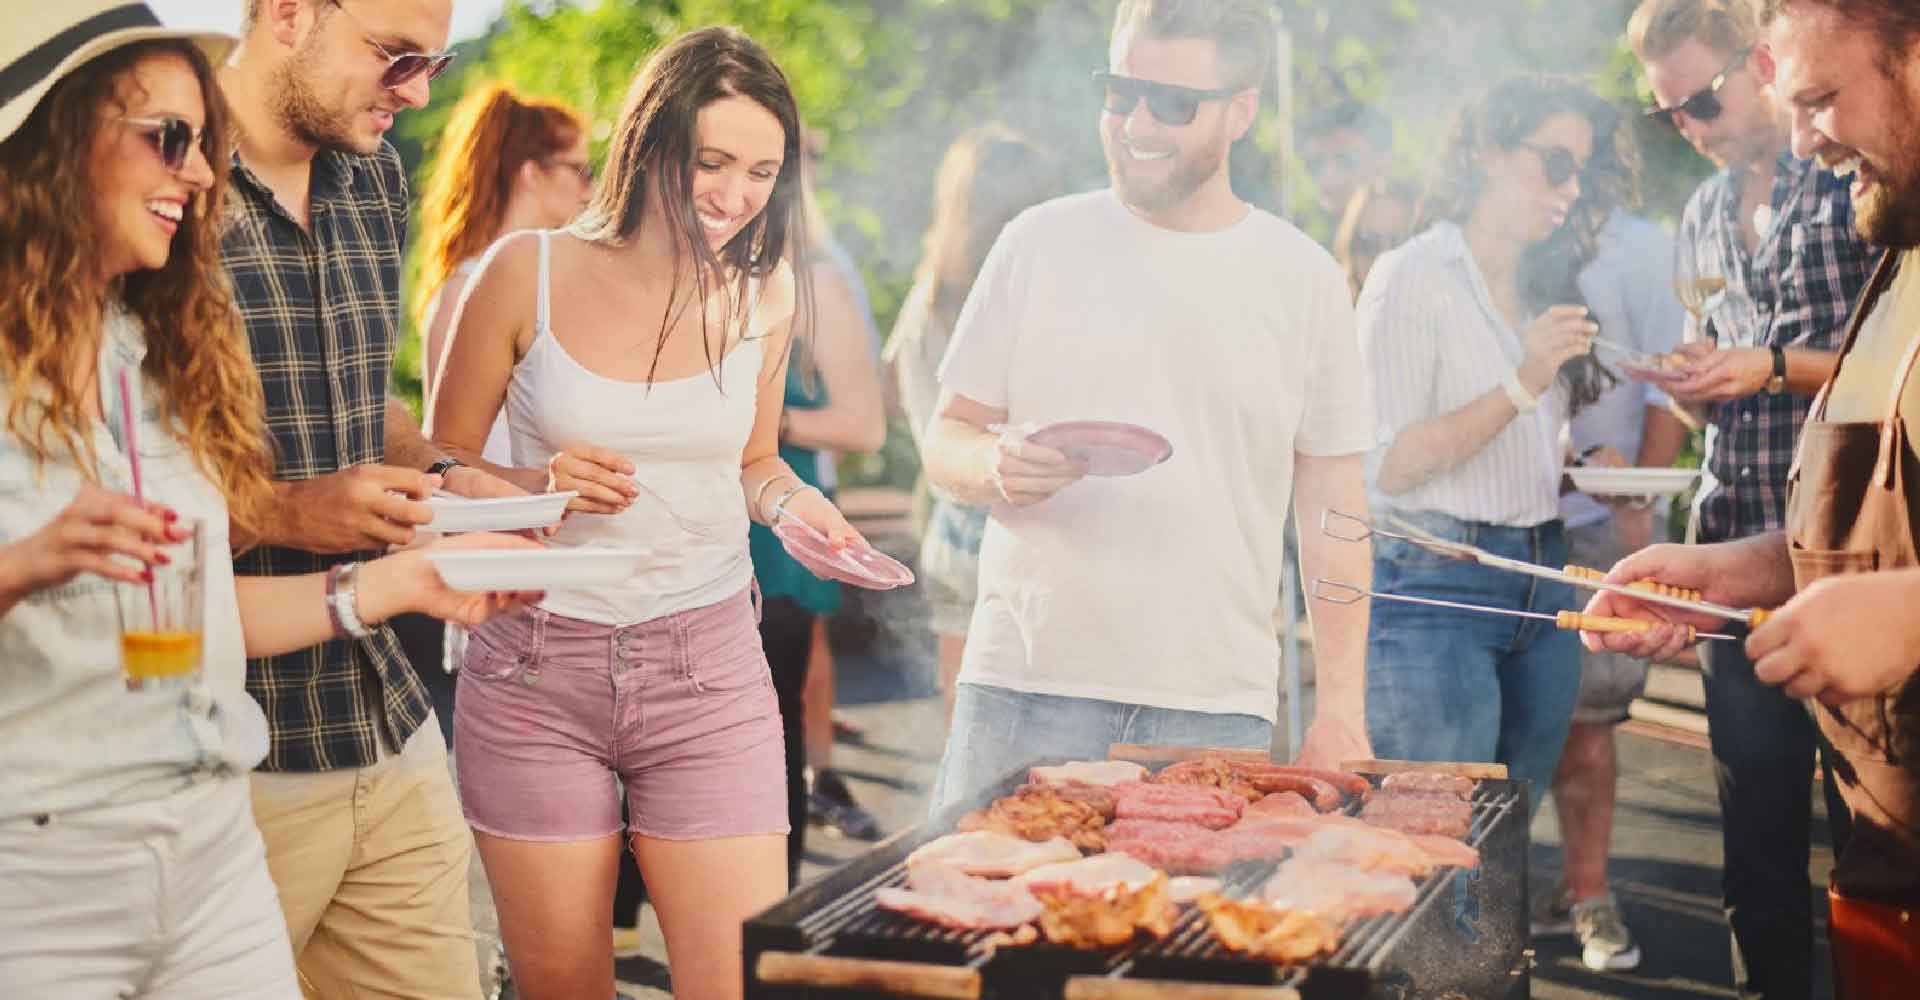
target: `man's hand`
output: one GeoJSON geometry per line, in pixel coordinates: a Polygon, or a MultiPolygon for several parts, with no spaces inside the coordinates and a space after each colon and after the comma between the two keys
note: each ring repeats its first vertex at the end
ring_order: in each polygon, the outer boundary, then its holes
{"type": "Polygon", "coordinates": [[[411,544],[416,526],[432,522],[433,511],[424,501],[438,487],[440,478],[409,469],[379,465],[361,465],[314,478],[280,484],[273,525],[266,531],[266,540],[273,544],[324,554],[377,550],[411,544]]]}
{"type": "Polygon", "coordinates": [[[529,495],[527,491],[512,483],[476,468],[464,465],[459,465],[448,469],[443,475],[441,489],[449,493],[472,499],[501,498],[529,495]]]}
{"type": "Polygon", "coordinates": [[[1344,761],[1369,759],[1373,756],[1362,712],[1339,712],[1323,710],[1317,711],[1303,738],[1297,763],[1302,766],[1337,770],[1344,761]]]}
{"type": "MultiPolygon", "coordinates": [[[[1648,580],[1701,591],[1707,601],[1738,607],[1760,603],[1742,591],[1740,542],[1723,545],[1658,545],[1636,552],[1614,566],[1606,580],[1622,584],[1648,580]]],[[[1676,657],[1689,646],[1684,625],[1707,631],[1722,625],[1724,620],[1714,616],[1646,602],[1616,592],[1599,591],[1585,609],[1587,614],[1671,623],[1640,633],[1582,633],[1582,643],[1591,651],[1609,650],[1648,660],[1665,661],[1676,657]]]]}
{"type": "Polygon", "coordinates": [[[1750,635],[1745,646],[1760,682],[1781,687],[1785,694],[1797,699],[1816,698],[1829,705],[1894,692],[1920,667],[1920,625],[1912,612],[1920,598],[1920,571],[1894,571],[1839,576],[1819,580],[1784,605],[1750,635]]]}
{"type": "Polygon", "coordinates": [[[1676,378],[1663,384],[1663,389],[1673,398],[1689,403],[1720,402],[1753,395],[1763,391],[1773,372],[1772,352],[1768,349],[1755,347],[1715,349],[1712,345],[1698,342],[1682,345],[1678,350],[1689,357],[1689,363],[1677,373],[1676,378]]]}
{"type": "Polygon", "coordinates": [[[984,444],[980,451],[987,480],[1010,505],[1025,507],[1040,503],[1087,475],[1085,466],[1070,459],[1061,451],[1029,442],[1016,432],[1009,431],[984,444]]]}

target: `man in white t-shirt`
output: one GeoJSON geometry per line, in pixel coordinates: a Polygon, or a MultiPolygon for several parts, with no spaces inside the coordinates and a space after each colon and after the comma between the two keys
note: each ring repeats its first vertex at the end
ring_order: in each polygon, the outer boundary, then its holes
{"type": "MultiPolygon", "coordinates": [[[[1362,457],[1372,440],[1370,385],[1358,348],[1344,277],[1334,261],[1296,228],[1237,199],[1229,186],[1227,150],[1251,126],[1272,56],[1273,24],[1261,0],[1121,0],[1099,126],[1114,188],[1052,201],[1018,216],[997,241],[964,308],[941,373],[942,393],[924,455],[931,482],[963,502],[992,504],[952,729],[933,802],[936,810],[963,800],[1036,757],[1103,758],[1111,742],[1263,748],[1272,742],[1279,654],[1272,624],[1283,570],[1283,528],[1290,500],[1298,507],[1304,574],[1369,586],[1369,546],[1330,540],[1318,528],[1324,508],[1365,514],[1362,457]],[[1026,441],[1017,428],[1091,418],[1150,427],[1173,445],[1170,459],[1133,477],[1091,478],[1062,452],[1026,441]]],[[[1314,604],[1319,704],[1302,759],[1324,765],[1368,754],[1363,707],[1367,605],[1314,604]]]]}

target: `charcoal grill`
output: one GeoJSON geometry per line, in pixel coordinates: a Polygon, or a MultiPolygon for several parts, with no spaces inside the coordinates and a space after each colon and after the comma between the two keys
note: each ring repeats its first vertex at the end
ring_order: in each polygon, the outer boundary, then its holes
{"type": "MultiPolygon", "coordinates": [[[[1304,965],[1284,966],[1235,954],[1215,941],[1203,912],[1187,907],[1167,938],[1098,951],[1039,944],[995,947],[996,932],[942,928],[880,909],[874,903],[875,889],[905,885],[907,854],[953,829],[964,813],[1014,791],[1027,778],[1028,764],[974,798],[894,837],[745,922],[744,963],[747,996],[753,1000],[888,996],[985,1000],[1122,1000],[1191,997],[1200,1000],[1453,1000],[1528,997],[1526,784],[1506,779],[1481,779],[1474,797],[1468,842],[1480,851],[1483,864],[1472,871],[1444,867],[1422,884],[1414,906],[1404,913],[1349,922],[1337,953],[1304,965]]],[[[1227,896],[1255,894],[1278,865],[1270,861],[1237,864],[1222,875],[1227,896]]]]}

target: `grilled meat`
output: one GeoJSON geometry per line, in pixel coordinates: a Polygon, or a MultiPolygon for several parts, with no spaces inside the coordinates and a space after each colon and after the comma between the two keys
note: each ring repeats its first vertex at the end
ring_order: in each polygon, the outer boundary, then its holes
{"type": "Polygon", "coordinates": [[[1178,912],[1168,893],[1168,879],[1164,873],[1156,873],[1147,884],[1138,888],[1115,885],[1093,896],[1051,888],[1034,887],[1033,894],[1045,908],[1039,919],[1041,931],[1051,943],[1069,947],[1093,949],[1117,947],[1129,943],[1142,931],[1156,939],[1169,934],[1178,912]]]}
{"type": "Polygon", "coordinates": [[[1100,785],[1035,783],[1029,782],[1018,787],[1013,794],[1024,795],[1043,791],[1060,798],[1083,803],[1091,807],[1101,815],[1102,819],[1110,821],[1114,818],[1116,791],[1119,786],[1104,786],[1100,785]]]}
{"type": "Polygon", "coordinates": [[[1408,876],[1387,872],[1369,872],[1328,861],[1309,858],[1295,858],[1281,864],[1262,890],[1261,898],[1271,905],[1281,908],[1307,910],[1337,923],[1385,914],[1399,913],[1411,908],[1417,897],[1417,888],[1408,876]]]}
{"type": "Polygon", "coordinates": [[[946,835],[926,844],[911,853],[905,861],[910,869],[929,864],[937,864],[960,870],[966,874],[994,878],[1010,877],[1047,864],[1078,859],[1081,852],[1065,839],[1057,837],[1037,843],[1004,833],[984,830],[946,835]]]}
{"type": "Polygon", "coordinates": [[[1408,771],[1389,774],[1381,781],[1381,790],[1391,792],[1405,792],[1453,795],[1464,800],[1470,798],[1476,786],[1475,780],[1463,776],[1434,773],[1408,771]]]}
{"type": "Polygon", "coordinates": [[[1246,802],[1234,794],[1210,787],[1194,785],[1135,784],[1120,786],[1116,791],[1116,805],[1115,814],[1118,819],[1143,819],[1193,823],[1215,829],[1225,828],[1239,819],[1246,802]]]}
{"type": "Polygon", "coordinates": [[[957,929],[982,930],[1013,928],[1040,919],[1044,906],[1023,887],[1006,882],[973,877],[958,869],[942,864],[923,864],[909,869],[910,888],[882,888],[875,891],[875,904],[880,908],[905,914],[915,919],[957,929]]]}
{"type": "Polygon", "coordinates": [[[1034,869],[1015,877],[1012,881],[1035,892],[1045,891],[1083,895],[1097,895],[1115,887],[1133,890],[1144,887],[1162,873],[1129,855],[1108,853],[1075,861],[1060,862],[1034,869]]]}
{"type": "Polygon", "coordinates": [[[1230,900],[1217,895],[1199,897],[1196,904],[1205,911],[1215,937],[1230,950],[1265,958],[1279,964],[1299,963],[1334,951],[1338,948],[1339,932],[1336,923],[1307,910],[1277,908],[1256,900],[1230,900]]]}
{"type": "Polygon", "coordinates": [[[1450,793],[1424,793],[1405,791],[1383,791],[1370,800],[1360,814],[1361,818],[1372,824],[1410,834],[1428,834],[1462,838],[1468,835],[1471,825],[1471,803],[1450,793]]]}
{"type": "Polygon", "coordinates": [[[1098,852],[1105,849],[1104,818],[1093,805],[1067,797],[1048,787],[1040,787],[997,799],[985,808],[969,813],[959,821],[958,828],[961,832],[996,831],[1031,841],[1044,841],[1063,836],[1079,849],[1098,852]]]}

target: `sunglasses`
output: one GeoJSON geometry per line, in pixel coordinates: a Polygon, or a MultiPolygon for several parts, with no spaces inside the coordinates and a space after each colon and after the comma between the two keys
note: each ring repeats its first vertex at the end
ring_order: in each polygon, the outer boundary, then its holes
{"type": "Polygon", "coordinates": [[[1662,107],[1655,104],[1643,111],[1647,117],[1671,127],[1677,128],[1676,114],[1683,114],[1692,119],[1702,122],[1710,122],[1718,118],[1724,109],[1717,95],[1731,77],[1744,63],[1752,51],[1751,45],[1738,54],[1701,90],[1689,96],[1678,104],[1671,107],[1662,107]]]}
{"type": "MultiPolygon", "coordinates": [[[[415,51],[394,52],[368,34],[365,39],[389,62],[380,79],[381,88],[388,90],[397,89],[423,74],[428,81],[435,79],[447,69],[455,57],[453,52],[427,53],[415,51]]],[[[344,6],[343,0],[334,0],[334,5],[365,32],[367,28],[362,21],[344,6]]]]}
{"type": "Polygon", "coordinates": [[[170,171],[178,172],[184,169],[191,149],[196,145],[201,145],[203,155],[209,155],[202,141],[205,134],[184,118],[173,116],[143,117],[131,116],[119,119],[122,123],[132,126],[152,142],[163,163],[170,171]]]}
{"type": "Polygon", "coordinates": [[[1540,158],[1546,180],[1551,187],[1559,187],[1576,176],[1584,173],[1585,167],[1565,148],[1557,146],[1541,146],[1522,142],[1518,148],[1528,150],[1540,158]]]}
{"type": "Polygon", "coordinates": [[[1102,92],[1105,112],[1118,115],[1131,114],[1143,98],[1152,116],[1162,124],[1176,127],[1192,124],[1202,103],[1232,97],[1241,91],[1235,88],[1197,89],[1121,76],[1105,72],[1095,72],[1092,80],[1102,92]]]}

